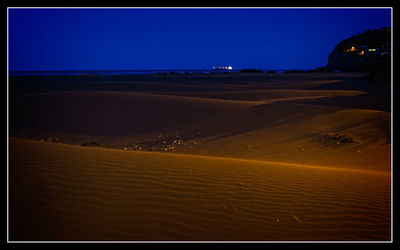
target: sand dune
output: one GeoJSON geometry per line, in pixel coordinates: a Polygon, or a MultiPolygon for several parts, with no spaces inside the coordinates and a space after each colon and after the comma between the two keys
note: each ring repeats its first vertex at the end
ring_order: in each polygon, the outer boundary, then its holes
{"type": "Polygon", "coordinates": [[[355,96],[365,94],[365,92],[357,90],[314,90],[292,89],[267,89],[269,90],[261,89],[252,89],[248,86],[246,87],[249,89],[242,89],[234,91],[203,92],[185,92],[181,93],[173,92],[157,92],[165,95],[181,95],[195,97],[202,97],[229,100],[261,101],[274,101],[279,100],[302,99],[307,99],[322,98],[336,96],[355,96]]]}
{"type": "MultiPolygon", "coordinates": [[[[138,145],[148,150],[156,147],[156,150],[170,149],[175,152],[193,154],[236,157],[251,159],[348,167],[357,167],[361,169],[390,170],[390,164],[390,112],[320,105],[300,104],[292,103],[299,98],[314,98],[320,95],[359,95],[360,91],[310,91],[277,91],[258,92],[251,91],[243,96],[245,100],[219,99],[208,97],[195,97],[163,95],[147,93],[84,91],[37,94],[13,97],[10,110],[11,127],[35,134],[62,137],[64,142],[73,144],[85,141],[95,141],[99,143],[111,145],[138,145]],[[321,142],[321,136],[327,133],[336,133],[354,138],[354,142],[336,145],[336,141],[328,142],[321,142]],[[270,101],[259,101],[257,95],[267,94],[271,97],[270,101]],[[178,133],[183,144],[172,144],[178,133]],[[253,93],[253,100],[248,100],[253,93]]],[[[238,97],[237,92],[225,94],[231,98],[238,97]]]]}
{"type": "Polygon", "coordinates": [[[345,167],[351,166],[363,169],[390,170],[390,116],[389,112],[357,109],[347,109],[325,106],[284,103],[275,103],[255,106],[217,120],[202,129],[204,137],[195,147],[181,149],[193,153],[207,155],[220,155],[234,157],[313,164],[318,164],[345,167]],[[327,133],[336,133],[349,136],[355,141],[348,143],[337,144],[337,141],[322,141],[321,136],[327,133]]]}
{"type": "Polygon", "coordinates": [[[184,75],[120,77],[26,77],[12,79],[10,101],[10,165],[10,240],[309,240],[391,240],[391,119],[389,86],[365,82],[358,73],[295,74],[184,75]],[[102,145],[99,147],[86,147],[74,145],[90,142],[82,145],[102,145]],[[56,141],[62,143],[48,143],[39,141],[56,141]],[[16,137],[33,138],[37,140],[20,139],[16,137]]]}
{"type": "Polygon", "coordinates": [[[157,135],[160,133],[173,132],[192,127],[213,119],[224,114],[229,114],[236,111],[244,109],[250,106],[259,104],[261,102],[220,100],[214,99],[185,97],[150,94],[123,92],[79,91],[81,92],[69,92],[49,93],[19,96],[11,97],[10,110],[10,126],[14,128],[27,129],[35,129],[59,133],[89,136],[108,137],[128,136],[137,135],[141,136],[149,134],[157,135]]]}
{"type": "Polygon", "coordinates": [[[281,165],[246,160],[172,154],[133,152],[100,148],[91,148],[10,138],[10,159],[13,163],[10,169],[10,213],[10,240],[390,240],[390,172],[347,170],[336,169],[315,166],[281,165]]]}

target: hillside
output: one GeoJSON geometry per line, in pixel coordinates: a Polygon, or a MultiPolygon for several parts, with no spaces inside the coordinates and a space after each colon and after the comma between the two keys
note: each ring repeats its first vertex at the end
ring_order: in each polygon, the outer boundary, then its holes
{"type": "Polygon", "coordinates": [[[374,75],[370,75],[371,78],[375,78],[379,76],[379,80],[390,80],[390,67],[391,41],[390,37],[392,29],[384,27],[379,29],[372,30],[368,30],[362,33],[355,35],[340,42],[333,50],[329,56],[327,67],[328,70],[335,71],[371,72],[375,72],[374,75]],[[382,74],[382,72],[386,72],[386,74],[382,74]]]}

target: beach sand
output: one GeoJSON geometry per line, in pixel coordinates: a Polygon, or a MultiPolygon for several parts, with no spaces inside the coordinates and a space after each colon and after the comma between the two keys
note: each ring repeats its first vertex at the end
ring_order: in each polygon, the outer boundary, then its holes
{"type": "Polygon", "coordinates": [[[390,86],[364,81],[360,73],[297,73],[289,74],[155,75],[151,76],[91,77],[16,77],[10,79],[9,210],[10,240],[143,240],[205,241],[338,240],[390,241],[391,237],[391,135],[390,86]],[[85,147],[85,142],[95,142],[96,147],[85,147]]]}

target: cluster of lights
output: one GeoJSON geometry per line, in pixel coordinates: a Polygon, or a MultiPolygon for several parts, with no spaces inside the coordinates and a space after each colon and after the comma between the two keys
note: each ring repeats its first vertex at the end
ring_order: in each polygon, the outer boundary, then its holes
{"type": "MultiPolygon", "coordinates": [[[[355,46],[352,46],[351,49],[344,50],[347,52],[353,52],[358,51],[357,47],[356,49],[355,46]]],[[[374,48],[366,50],[369,52],[375,52],[378,50],[374,48]]],[[[363,50],[358,53],[360,55],[365,55],[365,51],[363,50]]],[[[365,45],[364,47],[366,47],[365,45]]]]}
{"type": "Polygon", "coordinates": [[[234,69],[230,66],[215,67],[214,65],[213,69],[216,70],[231,70],[234,69]]]}

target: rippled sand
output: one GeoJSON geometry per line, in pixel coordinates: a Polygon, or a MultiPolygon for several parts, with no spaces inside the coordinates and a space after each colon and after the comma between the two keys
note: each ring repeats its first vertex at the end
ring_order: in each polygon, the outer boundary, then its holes
{"type": "Polygon", "coordinates": [[[9,240],[58,240],[199,241],[254,241],[297,240],[320,241],[340,240],[391,241],[391,129],[390,86],[379,83],[368,83],[355,73],[302,74],[171,75],[104,77],[32,77],[10,78],[9,197],[9,240]],[[90,145],[99,147],[85,147],[74,144],[90,145]]]}
{"type": "Polygon", "coordinates": [[[390,240],[390,172],[348,170],[318,166],[301,166],[290,164],[280,164],[228,158],[140,152],[128,152],[119,150],[73,146],[11,138],[11,160],[13,164],[10,170],[11,185],[10,190],[10,240],[17,240],[231,240],[390,240]]]}

